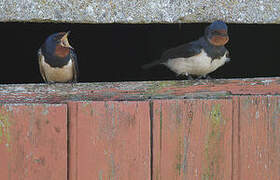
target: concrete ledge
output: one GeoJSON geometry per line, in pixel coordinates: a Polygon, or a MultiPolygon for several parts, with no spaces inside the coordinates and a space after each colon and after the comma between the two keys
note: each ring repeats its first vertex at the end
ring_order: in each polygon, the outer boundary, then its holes
{"type": "Polygon", "coordinates": [[[229,98],[236,95],[280,95],[280,77],[274,78],[263,78],[241,79],[225,79],[201,80],[159,81],[131,82],[108,82],[92,83],[64,84],[20,84],[0,85],[0,104],[11,103],[65,103],[69,101],[102,101],[106,100],[115,101],[126,101],[158,99],[182,99],[203,98],[207,99],[218,98],[229,98]]]}
{"type": "Polygon", "coordinates": [[[211,0],[2,0],[0,3],[0,22],[22,22],[57,22],[80,23],[178,23],[201,22],[211,22],[217,19],[222,19],[229,23],[280,23],[280,0],[219,0],[215,1],[211,0]]]}

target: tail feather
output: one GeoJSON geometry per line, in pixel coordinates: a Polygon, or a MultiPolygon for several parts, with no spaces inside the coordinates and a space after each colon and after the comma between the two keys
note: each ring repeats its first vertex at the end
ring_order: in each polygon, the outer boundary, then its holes
{"type": "Polygon", "coordinates": [[[152,63],[145,64],[140,67],[143,69],[148,69],[160,64],[162,62],[158,60],[159,61],[150,62],[152,63]]]}

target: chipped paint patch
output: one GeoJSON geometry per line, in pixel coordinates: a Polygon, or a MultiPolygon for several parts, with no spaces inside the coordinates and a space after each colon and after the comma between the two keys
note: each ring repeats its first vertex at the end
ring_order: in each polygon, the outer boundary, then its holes
{"type": "Polygon", "coordinates": [[[182,166],[182,162],[183,156],[181,151],[183,148],[184,147],[182,137],[179,136],[178,139],[177,145],[176,160],[176,166],[177,176],[180,176],[181,174],[182,166]]]}
{"type": "Polygon", "coordinates": [[[44,108],[42,112],[42,115],[46,116],[46,114],[47,116],[49,112],[48,107],[44,106],[44,108]]]}
{"type": "Polygon", "coordinates": [[[109,176],[109,180],[115,180],[116,178],[116,167],[114,158],[112,152],[110,155],[110,170],[109,174],[110,172],[109,176]]]}
{"type": "Polygon", "coordinates": [[[273,82],[272,80],[268,79],[261,81],[265,86],[269,85],[272,81],[273,82]]]}
{"type": "Polygon", "coordinates": [[[256,116],[255,114],[256,119],[259,119],[260,116],[259,111],[256,111],[256,116]]]}
{"type": "Polygon", "coordinates": [[[101,170],[99,171],[98,180],[103,180],[103,171],[101,170]]]}

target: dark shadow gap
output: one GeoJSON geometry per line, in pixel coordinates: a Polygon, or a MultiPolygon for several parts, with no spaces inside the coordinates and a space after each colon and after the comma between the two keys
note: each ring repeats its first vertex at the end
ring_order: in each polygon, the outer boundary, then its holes
{"type": "MultiPolygon", "coordinates": [[[[139,67],[144,64],[159,58],[162,52],[168,49],[184,43],[192,41],[203,35],[204,29],[208,24],[115,24],[63,24],[41,23],[0,23],[0,28],[2,33],[1,46],[2,61],[0,75],[0,83],[37,83],[42,82],[39,72],[37,57],[37,50],[44,41],[47,36],[55,32],[71,30],[70,43],[75,49],[78,55],[80,74],[79,82],[135,81],[150,80],[168,80],[185,79],[181,77],[178,77],[164,66],[159,66],[149,70],[143,70],[139,67]]],[[[279,61],[280,57],[279,53],[280,25],[265,24],[267,25],[228,24],[229,28],[230,41],[226,46],[230,52],[232,61],[209,75],[213,78],[241,78],[268,77],[279,76],[279,61]]]]}

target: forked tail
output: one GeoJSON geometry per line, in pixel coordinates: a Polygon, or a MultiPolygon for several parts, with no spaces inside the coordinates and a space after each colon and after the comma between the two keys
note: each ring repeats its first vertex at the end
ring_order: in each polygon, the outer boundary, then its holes
{"type": "Polygon", "coordinates": [[[160,64],[162,62],[159,60],[146,64],[142,65],[141,68],[144,69],[148,69],[160,64]]]}

